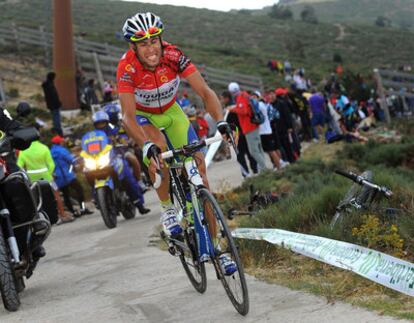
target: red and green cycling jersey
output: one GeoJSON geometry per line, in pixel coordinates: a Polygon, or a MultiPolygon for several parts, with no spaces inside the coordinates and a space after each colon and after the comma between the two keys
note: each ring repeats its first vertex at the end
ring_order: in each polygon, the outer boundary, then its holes
{"type": "Polygon", "coordinates": [[[176,97],[180,82],[180,77],[186,77],[197,71],[195,66],[188,57],[184,55],[182,51],[175,46],[163,41],[163,54],[158,65],[154,71],[149,70],[144,68],[137,58],[134,50],[128,50],[121,59],[118,65],[117,73],[118,93],[131,93],[135,95],[136,109],[153,114],[162,114],[172,106],[176,101],[176,97]]]}

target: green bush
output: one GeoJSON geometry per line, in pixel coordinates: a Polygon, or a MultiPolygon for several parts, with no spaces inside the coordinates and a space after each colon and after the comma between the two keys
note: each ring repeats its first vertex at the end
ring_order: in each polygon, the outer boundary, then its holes
{"type": "Polygon", "coordinates": [[[19,91],[18,88],[12,87],[8,90],[7,95],[11,98],[18,98],[20,94],[19,95],[19,91]]]}

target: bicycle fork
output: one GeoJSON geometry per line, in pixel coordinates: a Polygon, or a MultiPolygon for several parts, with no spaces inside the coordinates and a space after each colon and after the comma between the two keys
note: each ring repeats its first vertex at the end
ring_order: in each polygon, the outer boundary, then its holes
{"type": "Polygon", "coordinates": [[[206,227],[207,226],[206,219],[204,212],[201,212],[201,210],[198,199],[196,190],[192,185],[191,192],[193,207],[194,224],[197,244],[199,257],[199,262],[206,262],[211,259],[211,255],[214,255],[214,248],[212,243],[211,238],[206,227]]]}

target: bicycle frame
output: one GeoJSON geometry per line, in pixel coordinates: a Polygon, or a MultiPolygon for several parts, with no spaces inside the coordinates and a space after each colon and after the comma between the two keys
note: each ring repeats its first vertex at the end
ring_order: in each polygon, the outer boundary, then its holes
{"type": "MultiPolygon", "coordinates": [[[[198,252],[199,257],[198,262],[206,262],[215,257],[215,252],[207,226],[207,221],[203,212],[200,211],[200,207],[198,199],[198,190],[201,188],[205,188],[202,184],[201,176],[197,171],[191,174],[188,173],[192,170],[198,170],[194,160],[186,161],[189,156],[184,156],[183,162],[178,160],[174,157],[173,149],[167,139],[168,145],[171,149],[169,154],[165,153],[163,154],[163,158],[168,160],[170,169],[170,180],[173,180],[181,196],[181,198],[187,200],[185,195],[186,191],[177,171],[184,172],[188,175],[186,181],[189,186],[192,206],[192,213],[194,221],[194,227],[196,235],[198,252]],[[188,167],[188,163],[192,162],[191,167],[188,167]],[[195,180],[191,180],[194,178],[198,178],[195,180]]],[[[188,252],[188,248],[183,242],[173,238],[169,240],[188,252]]],[[[183,216],[189,224],[187,206],[182,204],[183,210],[183,216]]],[[[205,145],[221,140],[221,136],[219,137],[214,137],[206,140],[205,145]]]]}

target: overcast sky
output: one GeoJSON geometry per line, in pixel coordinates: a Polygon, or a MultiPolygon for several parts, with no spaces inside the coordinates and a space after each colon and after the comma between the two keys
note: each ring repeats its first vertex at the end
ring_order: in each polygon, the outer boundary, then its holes
{"type": "Polygon", "coordinates": [[[147,0],[143,1],[135,0],[123,0],[126,1],[130,1],[151,3],[160,4],[160,5],[164,4],[182,6],[186,6],[198,8],[205,8],[213,10],[228,11],[232,9],[260,9],[266,6],[272,5],[278,2],[278,0],[211,0],[207,1],[193,0],[147,0]]]}

